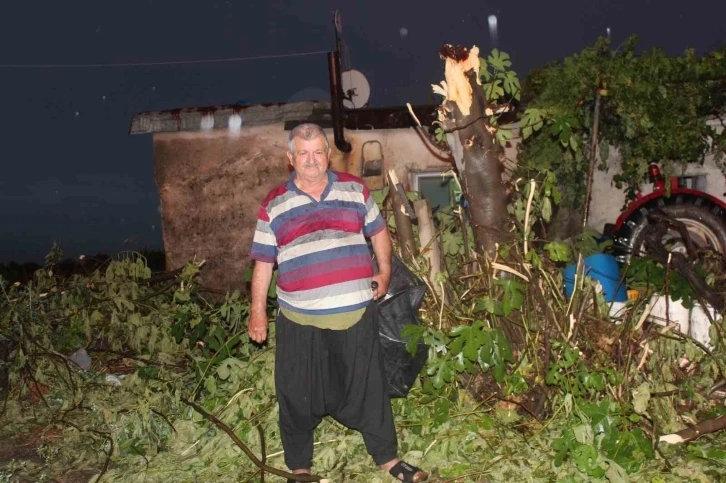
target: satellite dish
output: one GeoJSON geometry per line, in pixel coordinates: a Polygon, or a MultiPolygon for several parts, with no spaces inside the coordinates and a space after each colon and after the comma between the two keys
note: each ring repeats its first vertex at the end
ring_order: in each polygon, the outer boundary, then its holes
{"type": "Polygon", "coordinates": [[[341,74],[343,94],[343,105],[350,109],[361,108],[366,106],[370,97],[370,86],[365,76],[359,71],[353,69],[345,71],[341,74]]]}

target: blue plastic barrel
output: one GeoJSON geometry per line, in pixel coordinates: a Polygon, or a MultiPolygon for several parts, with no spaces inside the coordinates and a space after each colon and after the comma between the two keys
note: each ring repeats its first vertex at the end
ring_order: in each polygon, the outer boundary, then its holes
{"type": "MultiPolygon", "coordinates": [[[[594,254],[584,259],[584,274],[599,281],[602,287],[604,297],[607,302],[623,302],[627,300],[627,292],[625,282],[621,280],[618,263],[614,256],[606,254],[594,254]]],[[[577,264],[572,264],[564,269],[563,273],[565,293],[567,297],[571,296],[574,290],[575,276],[577,264]]]]}

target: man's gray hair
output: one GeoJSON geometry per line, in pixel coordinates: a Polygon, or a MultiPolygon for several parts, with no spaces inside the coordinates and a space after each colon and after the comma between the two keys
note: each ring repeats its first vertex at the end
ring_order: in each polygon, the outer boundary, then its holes
{"type": "Polygon", "coordinates": [[[329,148],[329,142],[327,136],[324,131],[319,125],[312,123],[305,123],[297,126],[290,131],[288,139],[288,149],[291,153],[294,152],[294,139],[296,138],[308,141],[318,137],[322,137],[324,141],[326,152],[329,148]]]}

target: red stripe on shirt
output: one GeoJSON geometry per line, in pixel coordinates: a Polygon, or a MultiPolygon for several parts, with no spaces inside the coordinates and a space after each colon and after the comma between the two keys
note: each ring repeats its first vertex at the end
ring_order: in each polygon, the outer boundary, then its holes
{"type": "MultiPolygon", "coordinates": [[[[350,268],[314,275],[284,284],[278,279],[278,284],[281,289],[287,292],[291,292],[314,289],[322,287],[364,278],[370,278],[373,274],[372,266],[363,266],[361,267],[350,268]]],[[[315,270],[311,267],[306,267],[307,270],[314,274],[315,270]]]]}
{"type": "Polygon", "coordinates": [[[315,232],[323,230],[333,230],[342,231],[348,233],[359,233],[361,229],[361,224],[357,216],[353,219],[342,219],[339,217],[340,213],[330,213],[337,218],[311,220],[302,222],[299,218],[294,220],[295,226],[286,231],[287,226],[283,226],[279,231],[278,245],[282,247],[302,236],[308,235],[315,232]]]}

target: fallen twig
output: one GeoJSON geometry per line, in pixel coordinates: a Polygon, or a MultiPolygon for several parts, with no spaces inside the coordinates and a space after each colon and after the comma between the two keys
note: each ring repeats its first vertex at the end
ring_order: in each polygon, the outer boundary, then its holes
{"type": "MultiPolygon", "coordinates": [[[[266,472],[285,478],[291,479],[302,482],[324,482],[326,480],[320,476],[307,474],[295,474],[269,466],[258,458],[239,438],[226,424],[194,402],[182,399],[181,401],[191,407],[206,419],[215,425],[229,436],[233,441],[247,456],[263,473],[266,472]]],[[[263,458],[267,458],[264,454],[264,445],[263,448],[263,458]]]]}
{"type": "Polygon", "coordinates": [[[522,279],[526,282],[530,281],[529,277],[516,270],[505,265],[497,262],[489,262],[493,269],[494,268],[504,271],[517,276],[522,279]]]}
{"type": "MultiPolygon", "coordinates": [[[[266,452],[266,447],[264,435],[264,432],[259,422],[256,426],[259,436],[260,440],[261,454],[261,460],[262,464],[266,464],[267,457],[266,452]]],[[[260,467],[260,483],[265,483],[265,471],[260,467]]]]}
{"type": "Polygon", "coordinates": [[[524,225],[523,229],[524,235],[523,247],[524,255],[526,256],[528,252],[528,244],[529,226],[529,222],[530,212],[535,190],[536,184],[535,180],[530,180],[530,190],[526,207],[524,225]]]}

